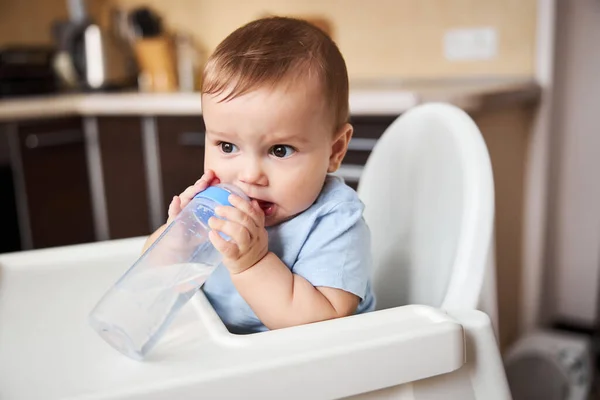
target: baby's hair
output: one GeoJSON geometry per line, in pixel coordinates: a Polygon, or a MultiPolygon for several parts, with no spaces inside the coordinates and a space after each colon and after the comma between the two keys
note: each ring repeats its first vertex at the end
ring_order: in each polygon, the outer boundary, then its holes
{"type": "Polygon", "coordinates": [[[303,20],[283,17],[270,17],[251,22],[237,29],[220,43],[208,60],[203,75],[202,94],[224,95],[221,101],[229,100],[265,86],[274,87],[283,83],[292,82],[315,77],[319,80],[331,117],[332,127],[336,130],[349,120],[349,91],[348,76],[345,62],[337,46],[330,37],[318,28],[303,20]]]}

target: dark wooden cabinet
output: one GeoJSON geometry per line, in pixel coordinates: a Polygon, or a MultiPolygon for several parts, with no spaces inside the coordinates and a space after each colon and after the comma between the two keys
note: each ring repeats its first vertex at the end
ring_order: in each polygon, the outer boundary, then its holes
{"type": "MultiPolygon", "coordinates": [[[[11,138],[12,168],[17,171],[15,185],[20,212],[19,219],[24,248],[37,248],[79,243],[102,239],[115,239],[147,235],[166,220],[168,206],[173,196],[177,195],[203,175],[205,127],[201,116],[101,116],[97,117],[42,119],[5,124],[5,130],[11,138]]],[[[376,142],[397,116],[356,116],[351,119],[354,129],[354,135],[339,173],[348,185],[356,189],[361,172],[376,142]]]]}
{"type": "Polygon", "coordinates": [[[20,217],[24,248],[39,248],[88,242],[95,240],[91,198],[82,122],[81,118],[61,118],[57,119],[26,121],[8,124],[8,133],[11,144],[12,160],[12,167],[18,180],[15,184],[19,193],[17,197],[20,217]]]}
{"type": "Polygon", "coordinates": [[[186,187],[191,185],[202,176],[204,169],[204,151],[205,127],[201,116],[164,116],[156,118],[156,124],[158,135],[158,143],[160,159],[161,173],[160,171],[164,206],[168,207],[173,197],[180,194],[186,187]]]}
{"type": "Polygon", "coordinates": [[[100,117],[95,120],[98,136],[98,141],[101,158],[102,173],[106,204],[108,232],[110,239],[115,239],[146,235],[151,232],[151,228],[149,212],[148,185],[146,171],[142,126],[142,119],[138,116],[128,116],[124,117],[100,117]]]}
{"type": "Polygon", "coordinates": [[[350,122],[354,128],[354,137],[363,138],[369,138],[378,139],[383,133],[398,117],[398,115],[383,115],[381,116],[351,116],[350,122]]]}
{"type": "Polygon", "coordinates": [[[346,183],[352,188],[357,189],[360,173],[367,161],[373,148],[377,141],[387,128],[398,116],[354,116],[350,121],[354,128],[353,138],[349,144],[348,150],[343,160],[342,165],[338,174],[344,178],[346,183]]]}

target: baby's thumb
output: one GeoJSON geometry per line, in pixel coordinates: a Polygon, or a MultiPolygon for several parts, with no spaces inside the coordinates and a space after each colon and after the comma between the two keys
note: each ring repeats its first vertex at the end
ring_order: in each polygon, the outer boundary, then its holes
{"type": "Polygon", "coordinates": [[[171,223],[181,211],[181,201],[179,197],[180,196],[174,196],[171,203],[170,204],[168,210],[168,217],[167,224],[171,223]]]}
{"type": "Polygon", "coordinates": [[[257,200],[255,199],[254,198],[251,202],[252,207],[260,214],[264,213],[264,212],[261,208],[257,200]]]}

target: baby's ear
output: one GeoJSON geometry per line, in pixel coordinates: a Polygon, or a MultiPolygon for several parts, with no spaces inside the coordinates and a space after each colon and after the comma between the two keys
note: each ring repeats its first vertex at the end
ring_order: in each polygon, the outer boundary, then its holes
{"type": "Polygon", "coordinates": [[[330,173],[334,172],[338,170],[347,151],[348,145],[352,137],[353,131],[353,126],[348,123],[344,123],[336,133],[333,140],[332,145],[331,153],[329,163],[328,172],[330,173]]]}

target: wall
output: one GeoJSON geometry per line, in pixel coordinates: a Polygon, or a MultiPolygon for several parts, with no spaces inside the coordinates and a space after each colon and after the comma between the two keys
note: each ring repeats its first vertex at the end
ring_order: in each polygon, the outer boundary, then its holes
{"type": "Polygon", "coordinates": [[[534,108],[520,105],[491,110],[485,110],[472,115],[482,133],[489,151],[493,169],[495,190],[495,206],[496,272],[498,297],[499,341],[501,348],[505,349],[518,338],[521,333],[519,323],[523,311],[521,294],[522,274],[523,231],[522,226],[524,206],[525,174],[529,141],[534,113],[534,108]]]}
{"type": "Polygon", "coordinates": [[[63,19],[67,17],[66,0],[0,0],[0,46],[11,44],[25,45],[34,44],[52,44],[51,27],[51,22],[57,19],[63,19]]]}
{"type": "MultiPolygon", "coordinates": [[[[536,11],[536,0],[376,0],[369,2],[362,0],[249,0],[88,0],[90,9],[97,15],[113,4],[128,8],[142,4],[149,4],[164,16],[167,27],[192,33],[198,42],[210,51],[229,33],[240,25],[269,13],[274,14],[298,16],[323,15],[332,21],[335,37],[347,60],[350,76],[355,79],[427,77],[481,75],[533,75],[534,59],[536,11]],[[442,43],[444,31],[449,28],[495,26],[500,34],[498,58],[488,61],[451,63],[443,57],[442,43]]],[[[38,41],[49,42],[49,26],[52,19],[66,15],[65,0],[0,0],[0,45],[7,42],[30,43],[38,41]]]]}
{"type": "MultiPolygon", "coordinates": [[[[57,19],[63,19],[67,17],[66,0],[0,0],[0,48],[7,45],[19,45],[52,44],[51,26],[51,22],[57,19]]],[[[8,163],[8,145],[4,134],[0,137],[0,166],[8,163]]]]}
{"type": "Polygon", "coordinates": [[[362,0],[256,0],[250,1],[228,0],[179,0],[175,2],[167,0],[112,0],[125,7],[140,4],[150,4],[162,13],[170,27],[192,32],[210,51],[229,33],[240,25],[268,13],[283,15],[302,16],[319,14],[329,18],[333,22],[334,36],[347,60],[350,75],[355,78],[410,77],[432,77],[474,74],[493,75],[497,74],[520,75],[532,75],[534,67],[534,36],[536,12],[535,0],[377,0],[369,2],[362,0]],[[496,26],[500,36],[499,56],[494,62],[452,63],[445,60],[442,49],[443,32],[447,29],[465,26],[496,26]]]}
{"type": "Polygon", "coordinates": [[[590,325],[596,322],[596,311],[600,260],[600,130],[598,126],[598,111],[600,107],[600,82],[598,75],[600,68],[600,52],[597,47],[600,42],[600,2],[593,0],[580,0],[565,2],[558,1],[558,16],[556,57],[554,135],[552,186],[551,199],[554,199],[551,209],[548,255],[548,261],[552,274],[548,280],[549,285],[546,294],[546,318],[552,320],[569,320],[574,323],[590,325]]]}

